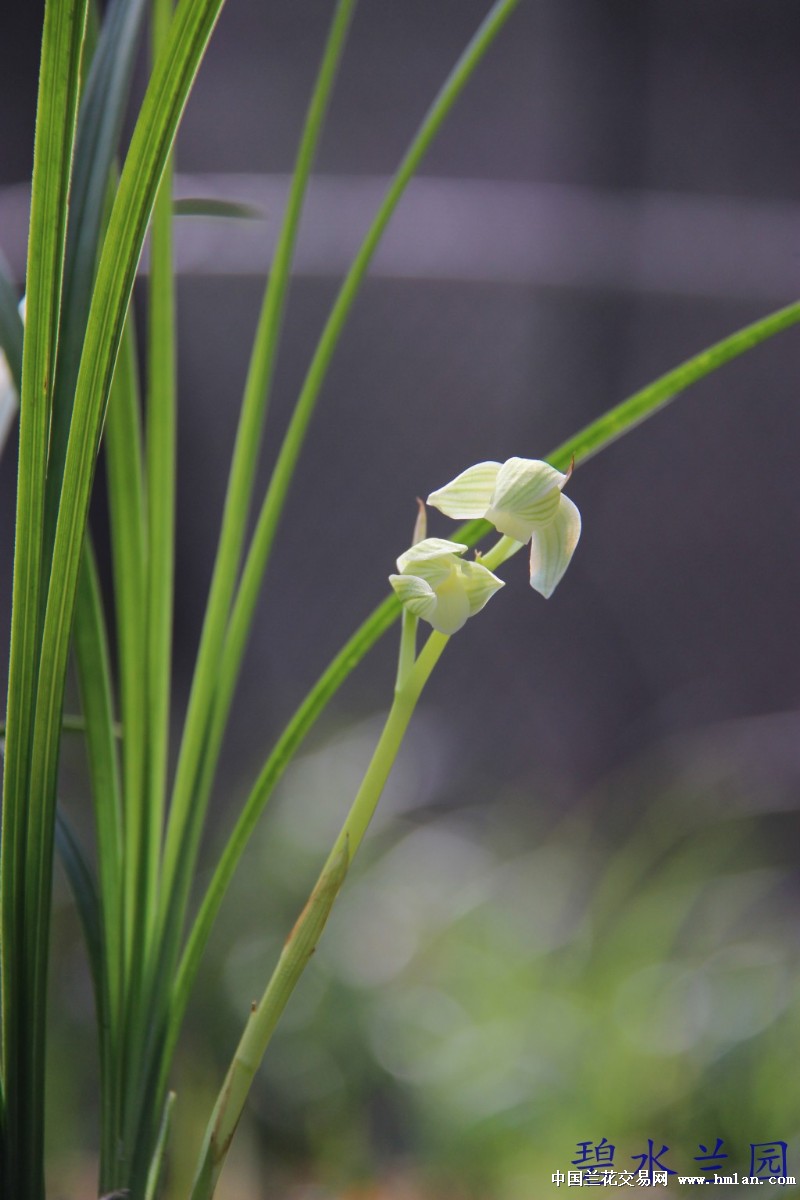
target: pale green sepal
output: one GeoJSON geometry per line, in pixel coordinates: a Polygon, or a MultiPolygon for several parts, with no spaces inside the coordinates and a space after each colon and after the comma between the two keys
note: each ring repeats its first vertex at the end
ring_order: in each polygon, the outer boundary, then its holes
{"type": "Polygon", "coordinates": [[[437,607],[437,595],[429,583],[420,577],[412,575],[393,574],[388,577],[391,586],[405,607],[416,616],[429,620],[437,607]]]}
{"type": "Polygon", "coordinates": [[[485,519],[495,526],[498,532],[512,538],[519,543],[524,544],[530,539],[532,531],[532,524],[529,520],[511,511],[491,506],[484,512],[485,519]]]}
{"type": "Polygon", "coordinates": [[[567,477],[543,461],[517,458],[510,458],[500,469],[489,509],[485,515],[499,531],[524,543],[530,536],[533,530],[549,523],[554,517],[559,504],[561,490],[567,481],[567,477]]]}
{"type": "Polygon", "coordinates": [[[460,568],[463,584],[469,607],[469,616],[475,615],[486,605],[494,593],[505,585],[504,581],[495,576],[489,569],[478,563],[470,562],[460,563],[460,568]]]}
{"type": "Polygon", "coordinates": [[[534,531],[531,541],[530,570],[530,585],[547,599],[560,581],[568,566],[579,539],[581,530],[581,518],[578,508],[568,497],[561,495],[557,511],[553,520],[545,527],[534,531]]]}
{"type": "Polygon", "coordinates": [[[432,505],[451,518],[459,519],[478,518],[483,517],[491,503],[498,474],[501,470],[501,464],[491,461],[486,461],[471,467],[460,474],[452,481],[429,495],[427,503],[432,505]]]}
{"type": "Polygon", "coordinates": [[[424,581],[435,591],[446,582],[458,560],[455,556],[465,553],[466,547],[462,544],[441,539],[431,538],[419,542],[398,558],[397,565],[400,572],[405,575],[417,577],[424,581]]]}
{"type": "Polygon", "coordinates": [[[461,629],[470,615],[470,606],[460,563],[452,569],[447,579],[436,588],[436,608],[425,618],[435,630],[449,636],[461,629]]]}
{"type": "Polygon", "coordinates": [[[423,567],[427,564],[454,554],[459,555],[465,553],[467,547],[462,543],[453,542],[438,538],[427,538],[414,545],[398,557],[397,562],[398,571],[402,573],[419,573],[418,568],[423,567]]]}

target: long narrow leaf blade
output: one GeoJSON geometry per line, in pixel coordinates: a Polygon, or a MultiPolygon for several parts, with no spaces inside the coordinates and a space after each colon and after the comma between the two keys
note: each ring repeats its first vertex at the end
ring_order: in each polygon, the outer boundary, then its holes
{"type": "MultiPolygon", "coordinates": [[[[176,479],[177,398],[176,303],[173,252],[173,216],[172,209],[173,159],[169,157],[153,212],[149,293],[147,406],[147,478],[148,562],[146,612],[146,664],[148,729],[148,828],[144,830],[140,870],[145,880],[145,917],[150,937],[156,927],[157,885],[167,781],[167,763],[171,689],[176,479]]],[[[171,0],[155,0],[153,7],[153,50],[156,61],[167,41],[172,9],[171,0]]]]}
{"type": "MultiPolygon", "coordinates": [[[[182,0],[171,27],[169,43],[146,92],[112,212],[97,275],[78,378],[59,509],[43,632],[25,630],[28,657],[41,650],[32,746],[28,724],[15,752],[26,765],[24,773],[16,764],[10,775],[13,794],[34,797],[25,848],[26,892],[26,956],[29,963],[28,1003],[31,1012],[40,1014],[23,1044],[29,1048],[25,1071],[14,1072],[13,1089],[7,1076],[6,1107],[37,1114],[24,1123],[33,1131],[17,1160],[26,1165],[12,1171],[9,1195],[40,1196],[42,1184],[19,1176],[30,1175],[41,1160],[41,1110],[43,1083],[43,1028],[41,1018],[44,1011],[60,715],[81,551],[101,429],[133,281],[157,187],[191,86],[224,0],[182,0]]],[[[21,681],[28,712],[32,711],[32,679],[29,672],[21,681]]],[[[8,1135],[17,1139],[22,1134],[22,1116],[8,1135]]],[[[16,1027],[7,1033],[7,1046],[19,1040],[16,1027]]],[[[61,15],[73,9],[63,3],[54,7],[61,15]]],[[[42,495],[38,496],[37,516],[41,529],[42,495]]],[[[22,384],[32,386],[27,377],[27,350],[22,384]]],[[[13,845],[19,845],[19,833],[14,829],[13,845]]],[[[60,118],[63,124],[65,102],[62,98],[60,118]]],[[[20,586],[32,587],[27,575],[20,586]]]]}
{"type": "Polygon", "coordinates": [[[87,0],[48,0],[45,10],[34,157],[27,270],[27,326],[24,340],[13,598],[4,788],[0,906],[2,910],[2,1022],[4,1117],[4,1195],[37,1199],[43,1194],[43,1059],[45,1011],[42,958],[36,953],[41,909],[49,904],[52,862],[29,864],[28,849],[37,838],[40,812],[31,782],[33,718],[37,699],[43,586],[47,575],[42,558],[44,502],[51,400],[56,374],[56,355],[70,178],[87,0]]]}
{"type": "Polygon", "coordinates": [[[99,1025],[106,1021],[104,972],[105,960],[100,899],[94,874],[64,811],[59,807],[56,814],[56,847],[74,899],[84,938],[94,990],[99,1025]]]}
{"type": "Polygon", "coordinates": [[[71,195],[59,353],[59,372],[54,399],[46,503],[47,542],[52,546],[73,401],[99,248],[104,226],[103,215],[110,174],[117,150],[147,0],[114,0],[106,14],[82,98],[76,137],[74,175],[71,195]]]}
{"type": "Polygon", "coordinates": [[[74,627],[74,642],[90,772],[105,935],[109,957],[110,999],[116,1010],[122,981],[119,938],[122,835],[121,793],[112,695],[110,662],[97,567],[91,545],[87,538],[79,582],[79,596],[74,627]]]}
{"type": "Polygon", "coordinates": [[[216,198],[186,197],[173,201],[173,212],[176,217],[192,217],[221,218],[245,220],[262,219],[264,214],[254,206],[243,203],[216,198]]]}
{"type": "MultiPolygon", "coordinates": [[[[146,632],[142,618],[145,605],[146,550],[139,393],[133,320],[130,314],[125,328],[110,395],[104,435],[104,446],[111,535],[112,568],[117,642],[117,665],[123,735],[122,740],[121,789],[126,813],[142,808],[146,765],[146,681],[142,668],[145,657],[146,632]]],[[[124,909],[117,935],[128,964],[132,950],[134,911],[136,889],[125,862],[120,862],[124,892],[124,909]]]]}

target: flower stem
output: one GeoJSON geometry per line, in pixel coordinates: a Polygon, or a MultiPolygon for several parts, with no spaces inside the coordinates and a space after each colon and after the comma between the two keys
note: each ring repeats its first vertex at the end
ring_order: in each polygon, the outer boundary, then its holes
{"type": "Polygon", "coordinates": [[[416,638],[418,622],[418,618],[405,608],[401,620],[401,634],[395,692],[401,689],[414,665],[416,658],[416,638]]]}
{"type": "Polygon", "coordinates": [[[489,570],[493,571],[521,549],[524,544],[504,534],[485,554],[479,554],[478,559],[481,565],[489,570]]]}
{"type": "Polygon", "coordinates": [[[381,735],[355,799],[306,904],[284,946],[274,971],[260,1002],[254,1005],[209,1121],[190,1200],[211,1200],[251,1085],[278,1020],[318,942],[350,864],[366,832],[396,758],[419,697],[449,638],[441,633],[432,632],[418,658],[413,661],[413,644],[416,633],[416,620],[407,621],[404,616],[399,670],[394,699],[381,735]]]}

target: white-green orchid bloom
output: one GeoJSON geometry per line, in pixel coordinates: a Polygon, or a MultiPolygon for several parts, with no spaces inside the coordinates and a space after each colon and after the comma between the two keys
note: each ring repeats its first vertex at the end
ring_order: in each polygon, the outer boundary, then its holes
{"type": "Polygon", "coordinates": [[[566,571],[580,536],[581,520],[577,506],[561,492],[569,478],[545,462],[514,457],[502,464],[490,461],[480,463],[468,469],[428,497],[428,502],[450,517],[458,519],[483,518],[493,523],[498,531],[521,543],[531,540],[530,581],[532,587],[546,597],[550,596],[566,571]]]}
{"type": "Polygon", "coordinates": [[[460,559],[468,547],[462,544],[436,538],[427,538],[414,545],[397,559],[398,574],[388,576],[392,587],[408,611],[430,623],[435,630],[448,635],[455,633],[465,624],[468,618],[482,609],[491,597],[505,583],[486,568],[477,563],[460,559]]]}

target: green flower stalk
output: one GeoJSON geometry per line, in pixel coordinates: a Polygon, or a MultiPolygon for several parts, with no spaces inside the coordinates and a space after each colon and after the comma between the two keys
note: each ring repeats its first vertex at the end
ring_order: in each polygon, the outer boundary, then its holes
{"type": "Polygon", "coordinates": [[[355,799],[308,900],[286,942],[260,1003],[254,1005],[207,1127],[190,1200],[211,1200],[254,1078],[284,1008],[318,942],[353,857],[361,844],[392,768],[422,690],[450,638],[435,630],[408,671],[403,671],[402,664],[413,657],[416,619],[402,621],[400,663],[393,701],[380,738],[355,799]]]}
{"type": "MultiPolygon", "coordinates": [[[[477,614],[504,584],[491,570],[521,549],[522,541],[504,534],[480,562],[463,561],[467,545],[426,536],[425,508],[421,503],[411,547],[397,558],[398,574],[389,575],[390,582],[404,607],[394,699],[379,740],[356,797],[309,898],[285,944],[262,999],[254,1005],[208,1124],[190,1200],[211,1200],[251,1086],[281,1014],[317,944],[350,865],[373,816],[423,688],[452,635],[463,627],[470,616],[477,614]],[[434,627],[419,656],[415,654],[417,625],[421,617],[434,627]]],[[[518,534],[525,534],[524,522],[535,518],[537,530],[556,524],[565,476],[543,463],[514,459],[512,484],[499,491],[505,506],[501,522],[518,534]]],[[[485,468],[500,464],[484,464],[470,470],[487,480],[491,472],[485,468]]],[[[561,563],[561,550],[552,561],[561,563]]]]}

